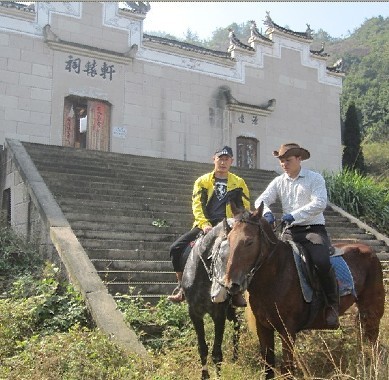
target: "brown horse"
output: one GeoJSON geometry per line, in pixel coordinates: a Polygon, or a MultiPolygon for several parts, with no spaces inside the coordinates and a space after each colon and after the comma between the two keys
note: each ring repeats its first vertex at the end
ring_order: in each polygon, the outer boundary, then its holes
{"type": "MultiPolygon", "coordinates": [[[[278,332],[282,341],[283,362],[281,368],[283,374],[291,373],[293,366],[293,348],[296,335],[299,331],[306,329],[327,329],[323,306],[314,318],[310,318],[310,304],[304,300],[299,283],[298,273],[294,261],[291,245],[278,239],[269,223],[262,216],[263,205],[253,212],[241,211],[232,206],[236,221],[228,235],[230,250],[225,279],[225,283],[231,294],[247,287],[250,306],[255,317],[257,332],[260,344],[260,353],[266,364],[266,379],[274,378],[275,357],[274,352],[274,332],[278,332]]],[[[342,315],[353,303],[357,304],[364,337],[374,344],[378,337],[380,320],[384,312],[385,293],[383,283],[383,275],[380,261],[368,246],[361,244],[344,244],[338,246],[344,252],[343,257],[350,269],[354,282],[356,297],[351,294],[341,297],[339,310],[342,315]]]]}

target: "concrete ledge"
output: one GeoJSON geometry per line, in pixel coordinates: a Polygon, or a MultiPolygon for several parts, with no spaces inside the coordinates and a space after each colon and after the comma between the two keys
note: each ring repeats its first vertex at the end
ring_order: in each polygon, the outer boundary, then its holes
{"type": "Polygon", "coordinates": [[[115,301],[108,291],[106,287],[102,282],[93,265],[90,261],[86,253],[71,229],[68,227],[52,227],[50,230],[50,237],[60,256],[67,270],[69,276],[72,283],[82,294],[87,303],[97,327],[103,331],[121,346],[127,350],[143,356],[147,356],[147,352],[143,345],[139,342],[135,333],[128,327],[123,318],[123,314],[118,309],[115,301]]]}
{"type": "MultiPolygon", "coordinates": [[[[328,205],[335,211],[350,220],[350,222],[357,224],[359,228],[363,229],[367,232],[373,235],[378,240],[383,241],[389,248],[389,238],[361,221],[355,217],[345,211],[339,207],[335,205],[328,201],[328,205]]],[[[380,254],[379,252],[377,255],[381,260],[389,260],[389,255],[385,253],[380,254]]]]}

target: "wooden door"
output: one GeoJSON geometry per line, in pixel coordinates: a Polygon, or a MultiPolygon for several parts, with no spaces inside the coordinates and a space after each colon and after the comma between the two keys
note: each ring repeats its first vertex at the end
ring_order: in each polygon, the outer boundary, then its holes
{"type": "Polygon", "coordinates": [[[237,166],[240,167],[252,169],[257,169],[257,150],[258,140],[254,138],[246,137],[237,137],[237,166]]]}
{"type": "Polygon", "coordinates": [[[64,108],[63,134],[62,142],[63,146],[67,146],[74,147],[75,145],[75,139],[76,119],[76,115],[74,111],[73,102],[67,98],[65,99],[64,108]]]}
{"type": "Polygon", "coordinates": [[[95,100],[88,100],[87,105],[88,124],[87,131],[87,141],[86,145],[87,149],[106,151],[109,151],[110,121],[110,108],[109,104],[101,101],[95,100]]]}

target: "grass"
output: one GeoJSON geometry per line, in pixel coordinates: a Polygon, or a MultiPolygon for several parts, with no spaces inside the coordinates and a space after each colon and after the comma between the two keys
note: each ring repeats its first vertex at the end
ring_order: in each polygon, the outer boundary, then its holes
{"type": "MultiPolygon", "coordinates": [[[[342,328],[336,331],[309,331],[298,334],[295,352],[297,365],[294,379],[356,379],[360,380],[385,379],[389,377],[387,350],[389,346],[389,322],[388,317],[389,311],[387,305],[381,328],[380,339],[381,349],[376,351],[370,349],[368,345],[360,346],[360,330],[355,323],[355,310],[346,316],[342,317],[342,328]]],[[[196,338],[193,327],[190,325],[174,334],[170,332],[162,339],[163,345],[157,350],[152,352],[154,362],[152,379],[181,380],[199,378],[201,368],[197,350],[196,338]]],[[[236,362],[232,362],[232,340],[233,330],[231,322],[227,324],[223,347],[225,358],[220,378],[227,380],[264,379],[264,369],[258,354],[258,341],[256,335],[249,330],[243,313],[241,315],[243,327],[240,342],[239,358],[236,362]]],[[[210,318],[206,318],[206,332],[210,345],[213,337],[213,325],[210,318]]],[[[278,338],[276,355],[278,362],[276,370],[278,379],[283,378],[279,372],[279,365],[281,358],[281,345],[278,338]]],[[[216,378],[215,369],[209,356],[209,366],[212,373],[211,378],[216,378]]],[[[171,305],[172,310],[176,308],[182,310],[187,305],[171,305]]]]}

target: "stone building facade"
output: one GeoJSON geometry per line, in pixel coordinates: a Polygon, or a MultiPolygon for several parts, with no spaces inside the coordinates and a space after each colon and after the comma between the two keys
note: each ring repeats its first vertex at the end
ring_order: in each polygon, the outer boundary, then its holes
{"type": "Polygon", "coordinates": [[[338,171],[341,166],[340,98],[343,74],[327,67],[325,55],[310,49],[313,41],[309,30],[299,33],[280,27],[267,14],[265,35],[260,34],[254,21],[251,34],[244,42],[237,40],[233,32],[226,32],[226,52],[215,51],[176,41],[143,34],[143,24],[148,12],[133,8],[120,9],[116,2],[38,2],[28,7],[0,0],[0,144],[4,144],[6,138],[46,144],[61,145],[131,154],[201,162],[209,162],[216,147],[226,144],[232,146],[236,154],[235,165],[273,170],[279,167],[271,152],[285,142],[297,142],[314,153],[307,164],[312,169],[338,171]]]}

